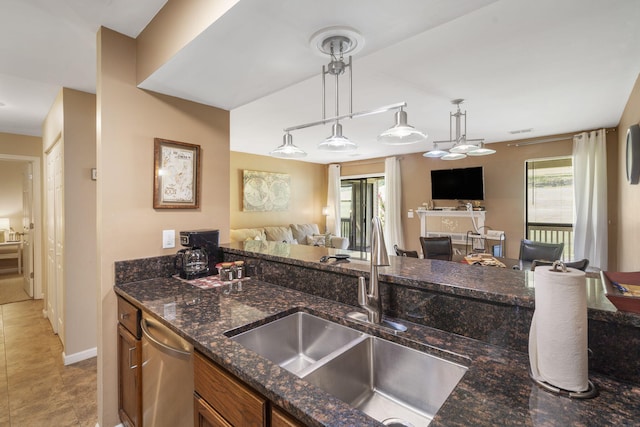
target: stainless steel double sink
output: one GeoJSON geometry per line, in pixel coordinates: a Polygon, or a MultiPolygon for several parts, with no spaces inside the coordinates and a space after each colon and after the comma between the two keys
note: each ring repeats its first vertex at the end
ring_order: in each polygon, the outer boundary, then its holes
{"type": "Polygon", "coordinates": [[[422,426],[427,425],[466,372],[466,367],[344,326],[303,312],[298,312],[231,337],[235,341],[311,383],[383,423],[392,426],[422,426]]]}

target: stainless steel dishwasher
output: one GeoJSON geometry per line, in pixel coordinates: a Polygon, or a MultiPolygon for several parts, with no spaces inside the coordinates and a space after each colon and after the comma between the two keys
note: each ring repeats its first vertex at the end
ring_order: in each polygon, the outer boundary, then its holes
{"type": "Polygon", "coordinates": [[[143,426],[147,427],[182,426],[193,426],[193,395],[194,391],[193,350],[192,345],[165,326],[148,315],[144,313],[141,320],[142,338],[142,394],[143,426]]]}

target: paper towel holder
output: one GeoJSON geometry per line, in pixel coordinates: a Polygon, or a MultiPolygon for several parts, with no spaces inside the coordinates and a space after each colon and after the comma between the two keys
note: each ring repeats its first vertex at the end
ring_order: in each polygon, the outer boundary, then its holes
{"type": "Polygon", "coordinates": [[[565,273],[567,272],[567,268],[564,262],[560,261],[561,260],[557,260],[553,262],[552,267],[552,271],[557,272],[561,272],[565,273]],[[560,270],[557,269],[560,268],[560,270]]]}
{"type": "Polygon", "coordinates": [[[551,392],[562,396],[571,398],[576,399],[588,399],[597,397],[599,394],[598,390],[594,384],[588,379],[588,389],[584,391],[580,392],[569,391],[553,386],[546,382],[537,379],[533,377],[531,370],[529,370],[529,376],[533,381],[544,389],[551,392]]]}
{"type": "MultiPolygon", "coordinates": [[[[535,378],[531,370],[529,370],[529,376],[533,381],[544,389],[550,392],[563,396],[575,399],[588,399],[593,398],[599,395],[597,387],[588,379],[588,386],[587,390],[579,392],[565,390],[550,384],[546,382],[535,378]]],[[[553,262],[553,263],[550,271],[566,273],[568,272],[567,268],[564,262],[557,260],[553,262]]]]}

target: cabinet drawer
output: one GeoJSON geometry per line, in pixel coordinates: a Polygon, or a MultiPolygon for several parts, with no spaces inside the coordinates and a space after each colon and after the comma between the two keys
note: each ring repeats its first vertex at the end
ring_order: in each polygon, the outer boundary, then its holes
{"type": "Polygon", "coordinates": [[[195,394],[194,399],[194,412],[195,418],[194,427],[234,427],[228,423],[225,419],[206,403],[202,398],[195,394]]]}
{"type": "Polygon", "coordinates": [[[141,315],[141,311],[122,297],[118,297],[118,319],[121,324],[131,333],[138,339],[142,338],[141,337],[140,323],[141,315]]]}
{"type": "Polygon", "coordinates": [[[195,391],[210,405],[231,424],[235,426],[266,426],[268,404],[266,399],[253,391],[229,373],[209,360],[204,356],[196,352],[194,356],[195,384],[195,391]]]}
{"type": "Polygon", "coordinates": [[[271,415],[271,427],[304,427],[304,424],[303,424],[292,417],[281,409],[275,406],[272,406],[271,415]]]}

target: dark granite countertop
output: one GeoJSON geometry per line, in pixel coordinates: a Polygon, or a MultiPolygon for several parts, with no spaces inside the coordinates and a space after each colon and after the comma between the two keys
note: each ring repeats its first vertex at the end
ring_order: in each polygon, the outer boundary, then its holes
{"type": "MultiPolygon", "coordinates": [[[[640,386],[616,381],[602,375],[592,374],[591,378],[601,393],[596,399],[575,400],[551,394],[532,383],[528,375],[528,358],[526,354],[504,349],[428,327],[410,324],[407,332],[397,334],[358,323],[344,317],[355,308],[289,289],[251,279],[243,283],[242,290],[229,293],[226,288],[200,289],[175,278],[158,278],[116,285],[115,292],[162,321],[193,344],[196,348],[237,376],[266,397],[308,425],[325,426],[354,426],[381,425],[362,413],[231,340],[224,332],[249,325],[255,326],[296,311],[303,311],[469,366],[468,371],[432,421],[431,426],[567,426],[571,425],[600,426],[608,425],[625,426],[636,425],[640,417],[640,386]]],[[[390,268],[407,271],[406,259],[390,268]]],[[[439,265],[433,264],[429,269],[438,274],[439,265]]],[[[491,274],[487,267],[485,274],[491,274]]],[[[336,266],[326,268],[345,268],[336,266]]]]}
{"type": "MultiPolygon", "coordinates": [[[[379,267],[380,280],[391,283],[413,288],[434,291],[504,304],[533,308],[535,300],[534,291],[534,272],[515,270],[508,268],[478,266],[457,262],[391,256],[389,267],[379,267]]],[[[302,245],[292,245],[284,243],[259,241],[229,243],[221,245],[223,251],[243,256],[248,256],[356,276],[364,275],[368,277],[369,265],[366,253],[302,245]],[[347,253],[351,255],[350,262],[318,262],[323,255],[332,255],[338,253],[347,253]]],[[[586,281],[587,291],[588,316],[592,319],[640,327],[640,315],[632,313],[618,311],[614,305],[606,298],[600,279],[587,277],[586,281]]]]}

